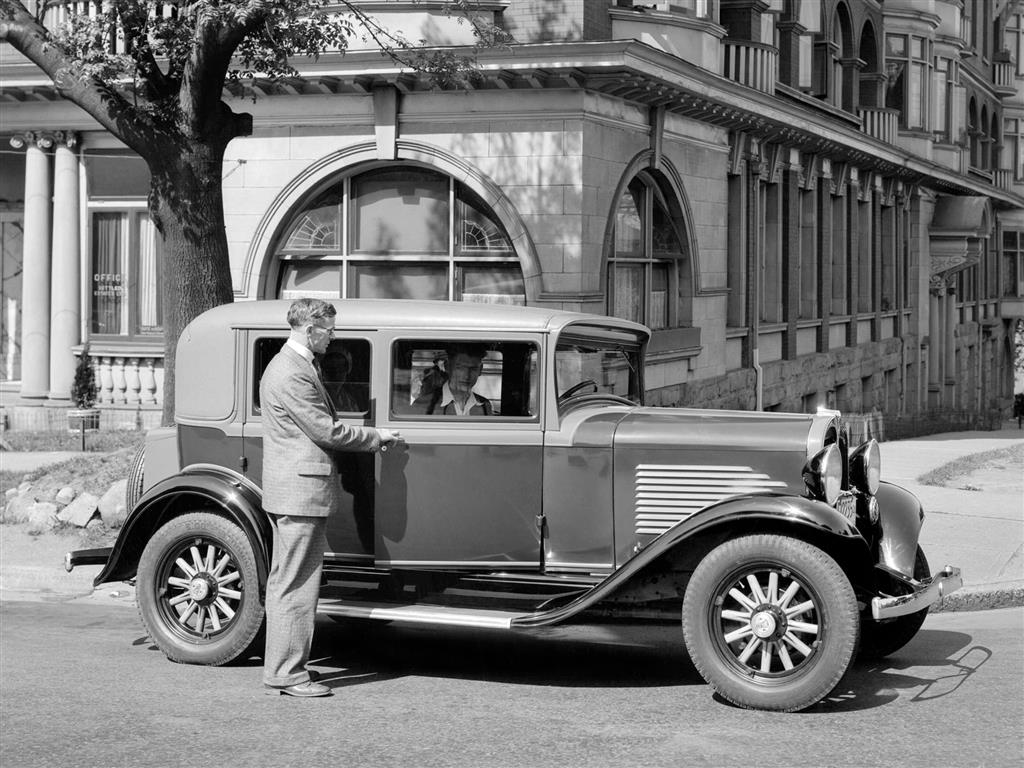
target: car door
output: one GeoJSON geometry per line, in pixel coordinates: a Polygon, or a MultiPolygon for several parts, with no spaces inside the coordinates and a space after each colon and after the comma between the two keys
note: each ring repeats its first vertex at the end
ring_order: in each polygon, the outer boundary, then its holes
{"type": "MultiPolygon", "coordinates": [[[[338,452],[333,455],[343,491],[338,512],[327,517],[327,555],[338,559],[371,562],[374,549],[374,528],[375,458],[370,453],[338,452]]],[[[350,425],[372,425],[373,402],[371,396],[372,343],[366,334],[338,329],[321,361],[324,386],[330,396],[339,419],[350,425]]],[[[244,472],[256,485],[262,487],[263,433],[259,396],[259,382],[264,369],[285,343],[287,331],[248,331],[248,381],[243,444],[244,472]]]]}
{"type": "Polygon", "coordinates": [[[394,338],[387,373],[389,384],[385,425],[400,431],[405,441],[382,455],[376,492],[376,560],[379,565],[395,568],[433,568],[462,567],[531,570],[539,569],[543,439],[537,404],[541,359],[539,342],[524,335],[495,338],[394,338]],[[453,402],[445,405],[442,395],[453,374],[451,350],[454,342],[474,344],[483,351],[468,413],[459,414],[453,402]]]}

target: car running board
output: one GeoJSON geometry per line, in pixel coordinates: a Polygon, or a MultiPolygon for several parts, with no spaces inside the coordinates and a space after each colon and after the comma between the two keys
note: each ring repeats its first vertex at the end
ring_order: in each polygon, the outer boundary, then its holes
{"type": "Polygon", "coordinates": [[[514,620],[534,615],[519,612],[454,608],[450,607],[418,604],[414,605],[396,605],[392,603],[362,603],[355,604],[336,599],[320,598],[318,605],[318,613],[331,616],[415,624],[425,624],[500,629],[511,629],[514,620]]]}

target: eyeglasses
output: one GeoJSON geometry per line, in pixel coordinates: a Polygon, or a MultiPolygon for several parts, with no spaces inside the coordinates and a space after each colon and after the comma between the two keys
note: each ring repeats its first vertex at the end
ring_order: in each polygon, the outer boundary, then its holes
{"type": "Polygon", "coordinates": [[[328,334],[328,336],[333,337],[335,333],[335,329],[332,327],[327,328],[314,324],[309,325],[310,330],[315,329],[324,332],[328,334]]]}

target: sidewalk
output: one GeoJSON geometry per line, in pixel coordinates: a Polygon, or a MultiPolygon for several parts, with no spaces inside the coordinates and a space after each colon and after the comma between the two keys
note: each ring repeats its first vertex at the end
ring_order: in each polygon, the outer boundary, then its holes
{"type": "MultiPolygon", "coordinates": [[[[980,491],[920,485],[916,478],[959,457],[1024,444],[1024,433],[1008,421],[1000,431],[948,433],[880,444],[884,479],[905,487],[921,499],[926,515],[920,541],[934,572],[948,564],[961,568],[966,586],[941,602],[932,610],[973,610],[1024,604],[1024,477],[1012,468],[991,471],[983,476],[972,476],[970,485],[984,488],[980,491]]],[[[91,583],[100,566],[79,567],[69,575],[63,568],[63,552],[78,547],[75,537],[50,534],[32,538],[17,526],[0,525],[0,598],[65,600],[70,599],[112,600],[129,605],[133,604],[133,589],[125,584],[107,584],[93,591],[91,583]]],[[[60,454],[0,453],[3,467],[26,472],[61,459],[60,454]]]]}
{"type": "Polygon", "coordinates": [[[926,512],[920,542],[934,572],[948,564],[962,568],[965,587],[942,601],[932,610],[972,610],[1024,604],[1024,475],[1011,468],[978,474],[963,485],[984,488],[980,490],[945,488],[918,484],[917,477],[960,457],[1024,444],[1024,431],[1018,430],[1015,423],[1006,422],[1002,430],[947,433],[906,440],[881,443],[883,479],[905,487],[920,499],[926,512]]]}

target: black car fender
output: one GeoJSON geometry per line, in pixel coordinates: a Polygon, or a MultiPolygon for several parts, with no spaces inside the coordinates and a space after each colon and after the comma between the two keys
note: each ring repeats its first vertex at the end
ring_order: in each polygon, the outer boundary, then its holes
{"type": "Polygon", "coordinates": [[[879,509],[879,520],[881,531],[879,543],[879,559],[882,564],[908,577],[914,577],[915,560],[920,531],[923,524],[924,510],[918,498],[906,488],[882,481],[876,493],[879,509]]]}
{"type": "Polygon", "coordinates": [[[130,512],[103,568],[94,581],[95,587],[107,582],[128,580],[135,577],[142,553],[151,536],[170,519],[185,513],[202,510],[219,514],[238,525],[251,542],[255,553],[261,594],[264,590],[269,569],[272,534],[270,523],[262,509],[261,494],[247,479],[217,466],[197,465],[162,480],[145,493],[130,512]]]}
{"type": "Polygon", "coordinates": [[[549,611],[512,621],[514,626],[527,627],[557,623],[606,599],[624,589],[647,569],[671,558],[679,558],[695,566],[707,551],[723,541],[743,535],[773,533],[792,536],[814,544],[835,558],[856,584],[868,582],[873,564],[870,547],[854,523],[829,505],[811,499],[783,494],[758,494],[731,497],[701,510],[651,541],[605,580],[572,602],[549,611]]]}

